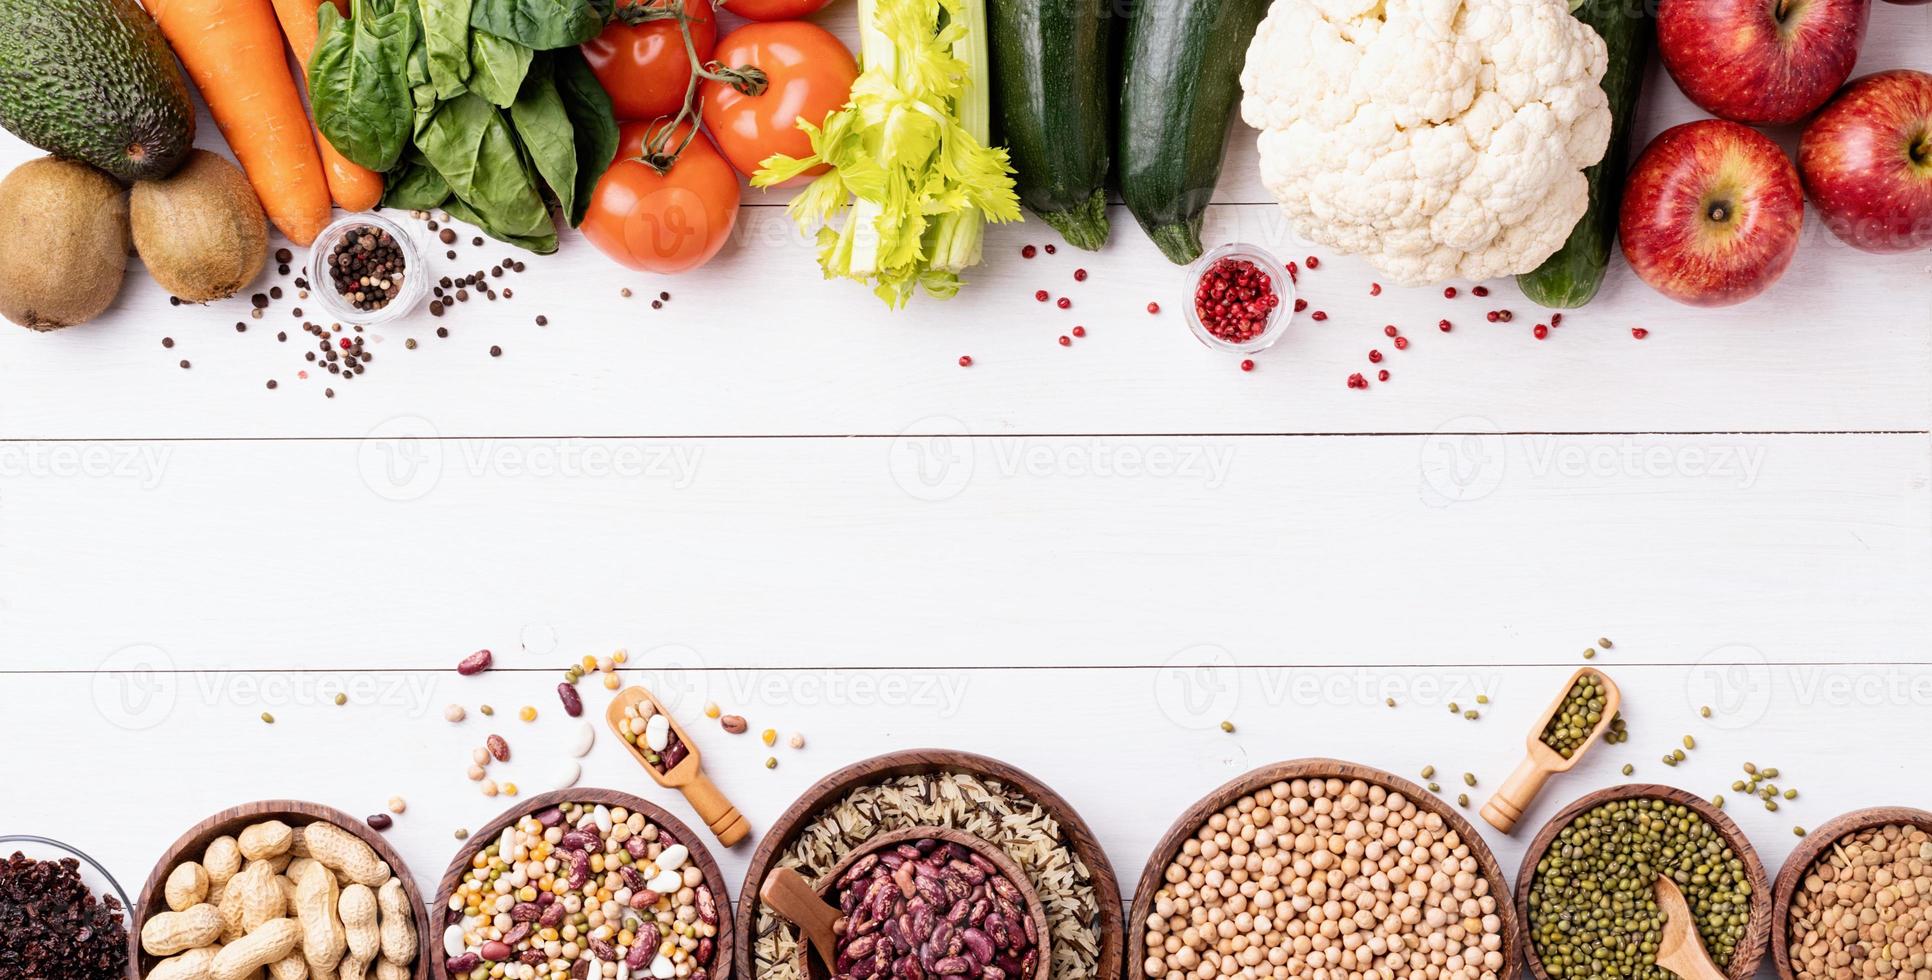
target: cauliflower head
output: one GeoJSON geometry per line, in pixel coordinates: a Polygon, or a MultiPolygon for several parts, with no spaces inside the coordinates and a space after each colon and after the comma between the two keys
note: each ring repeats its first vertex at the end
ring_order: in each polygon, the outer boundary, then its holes
{"type": "Polygon", "coordinates": [[[1242,74],[1242,118],[1258,131],[1262,178],[1301,234],[1323,245],[1361,256],[1405,286],[1458,278],[1480,280],[1532,271],[1561,246],[1588,207],[1588,187],[1582,171],[1604,156],[1612,117],[1600,82],[1607,68],[1606,46],[1596,32],[1570,15],[1565,0],[1276,0],[1251,42],[1242,74]]]}

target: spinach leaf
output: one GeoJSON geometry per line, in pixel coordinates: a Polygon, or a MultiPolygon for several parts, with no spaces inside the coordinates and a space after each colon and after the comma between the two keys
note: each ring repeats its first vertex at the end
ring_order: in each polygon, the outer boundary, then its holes
{"type": "Polygon", "coordinates": [[[452,98],[463,91],[471,70],[469,35],[471,0],[417,0],[426,43],[428,73],[438,98],[452,98]]]}
{"type": "Polygon", "coordinates": [[[413,109],[408,79],[408,60],[418,31],[412,8],[381,13],[365,0],[355,0],[350,21],[343,20],[332,4],[321,4],[318,16],[319,38],[308,68],[311,103],[317,127],[336,150],[355,163],[374,171],[386,171],[395,165],[410,138],[413,109]]]}
{"type": "MultiPolygon", "coordinates": [[[[614,119],[612,103],[580,51],[573,49],[554,53],[550,56],[553,80],[572,122],[577,160],[575,175],[576,187],[565,209],[570,226],[575,227],[581,223],[595,187],[617,153],[619,142],[619,129],[614,119]]],[[[559,190],[560,201],[565,199],[559,190]]]]}
{"type": "Polygon", "coordinates": [[[537,187],[536,180],[511,128],[498,109],[474,93],[466,93],[453,100],[441,103],[427,122],[416,142],[424,157],[448,183],[453,193],[474,211],[487,231],[499,238],[539,238],[556,233],[554,223],[537,187]]]}
{"type": "Polygon", "coordinates": [[[382,201],[384,207],[408,210],[427,210],[439,207],[450,197],[450,187],[420,153],[412,149],[398,167],[385,175],[385,189],[382,201]]]}
{"type": "Polygon", "coordinates": [[[537,63],[527,76],[517,99],[510,108],[510,118],[524,147],[536,169],[557,199],[566,215],[574,214],[577,160],[572,122],[551,75],[548,59],[537,63]]]}
{"type": "Polygon", "coordinates": [[[558,249],[558,239],[554,229],[536,235],[524,236],[503,234],[490,227],[489,223],[461,200],[452,198],[443,206],[443,210],[453,218],[475,225],[493,237],[538,254],[552,254],[558,249]]]}
{"type": "Polygon", "coordinates": [[[472,0],[470,26],[520,43],[535,50],[549,50],[582,44],[596,37],[602,31],[610,5],[589,0],[472,0]]]}
{"type": "Polygon", "coordinates": [[[515,100],[533,58],[533,52],[529,47],[482,30],[475,30],[470,33],[470,90],[498,107],[509,107],[515,100]]]}

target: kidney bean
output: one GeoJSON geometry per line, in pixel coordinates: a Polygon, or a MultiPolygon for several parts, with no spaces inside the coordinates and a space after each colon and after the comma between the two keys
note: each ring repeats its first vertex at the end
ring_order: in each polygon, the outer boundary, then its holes
{"type": "Polygon", "coordinates": [[[491,651],[487,649],[480,649],[460,660],[456,668],[459,674],[467,676],[477,674],[489,669],[493,659],[491,651]]]}
{"type": "Polygon", "coordinates": [[[562,823],[563,815],[561,809],[557,807],[552,807],[538,812],[535,816],[539,823],[546,828],[557,826],[562,823]]]}
{"type": "Polygon", "coordinates": [[[564,682],[560,682],[557,687],[559,697],[567,714],[572,717],[580,717],[583,712],[583,702],[574,685],[564,682]]]}
{"type": "Polygon", "coordinates": [[[542,950],[533,948],[522,951],[518,956],[519,961],[527,965],[540,965],[547,962],[548,957],[542,950]]]}
{"type": "Polygon", "coordinates": [[[483,961],[478,953],[472,951],[463,953],[449,959],[445,964],[446,970],[453,978],[459,975],[465,976],[483,961]]]}
{"type": "Polygon", "coordinates": [[[656,953],[661,941],[659,928],[655,923],[647,923],[639,927],[636,938],[625,961],[632,972],[647,967],[656,953]]]}
{"type": "Polygon", "coordinates": [[[528,938],[533,929],[533,923],[529,921],[522,921],[514,924],[508,931],[503,934],[501,941],[513,947],[528,938]]]}
{"type": "Polygon", "coordinates": [[[496,734],[490,734],[486,740],[486,746],[490,756],[499,762],[507,762],[510,757],[510,749],[505,739],[496,734]]]}
{"type": "Polygon", "coordinates": [[[715,950],[715,940],[709,936],[699,940],[696,951],[696,958],[698,962],[705,963],[709,962],[715,950]]]}
{"type": "Polygon", "coordinates": [[[492,940],[482,944],[480,948],[480,954],[483,959],[490,962],[500,962],[508,960],[513,950],[510,945],[501,941],[492,940]]]}
{"type": "Polygon", "coordinates": [[[607,940],[601,939],[592,936],[587,938],[588,945],[601,962],[614,962],[619,959],[616,947],[607,940]]]}
{"type": "Polygon", "coordinates": [[[711,891],[708,886],[700,885],[695,892],[696,903],[700,920],[709,925],[717,925],[719,920],[716,903],[711,891]]]}
{"type": "Polygon", "coordinates": [[[567,914],[565,906],[561,903],[555,903],[545,906],[538,921],[546,928],[555,928],[562,923],[567,914]]]}

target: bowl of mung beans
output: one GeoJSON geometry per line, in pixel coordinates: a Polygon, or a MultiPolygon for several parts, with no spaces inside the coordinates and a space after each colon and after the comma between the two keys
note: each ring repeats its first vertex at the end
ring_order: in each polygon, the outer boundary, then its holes
{"type": "Polygon", "coordinates": [[[1141,876],[1128,920],[1128,976],[1148,980],[1202,980],[1230,976],[1283,980],[1292,977],[1326,977],[1335,980],[1516,980],[1522,975],[1516,914],[1497,860],[1464,818],[1423,788],[1379,769],[1330,759],[1301,759],[1257,768],[1220,786],[1182,813],[1157,845],[1141,876]]]}
{"type": "Polygon", "coordinates": [[[1755,975],[1768,942],[1772,914],[1769,881],[1753,847],[1733,822],[1705,799],[1667,785],[1631,784],[1589,793],[1558,812],[1529,844],[1517,881],[1516,900],[1528,965],[1535,980],[1677,980],[1654,962],[1664,920],[1653,895],[1657,875],[1668,875],[1684,893],[1711,961],[1732,980],[1744,980],[1755,975]]]}
{"type": "Polygon", "coordinates": [[[449,980],[616,980],[729,980],[733,940],[727,891],[716,861],[691,829],[651,802],[614,790],[569,788],[523,801],[472,835],[443,876],[431,913],[436,960],[449,980]]]}
{"type": "Polygon", "coordinates": [[[1902,807],[1875,807],[1844,814],[1806,834],[1781,868],[1774,887],[1774,919],[1780,931],[1772,944],[1777,971],[1782,980],[1866,980],[1870,978],[1932,980],[1932,812],[1902,807]]]}

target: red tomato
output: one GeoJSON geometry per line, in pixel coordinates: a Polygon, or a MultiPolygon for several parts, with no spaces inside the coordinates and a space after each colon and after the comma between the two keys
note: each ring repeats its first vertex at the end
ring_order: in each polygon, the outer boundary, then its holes
{"type": "Polygon", "coordinates": [[[807,16],[827,6],[832,0],[723,0],[722,6],[733,13],[750,20],[761,21],[774,21],[795,19],[807,16]]]}
{"type": "MultiPolygon", "coordinates": [[[[761,95],[751,96],[728,84],[710,80],[703,82],[702,115],[707,129],[732,165],[748,176],[756,172],[763,160],[777,153],[803,158],[811,153],[809,137],[795,125],[800,117],[816,125],[846,102],[859,71],[852,55],[832,33],[807,22],[788,21],[747,25],[724,36],[716,49],[715,60],[728,68],[757,67],[767,75],[768,86],[761,95]]],[[[816,175],[828,168],[822,165],[809,172],[816,175]]]]}
{"type": "MultiPolygon", "coordinates": [[[[670,170],[664,174],[640,160],[646,138],[664,125],[634,121],[621,126],[617,161],[608,168],[594,189],[581,230],[592,244],[617,262],[639,271],[674,274],[701,266],[718,252],[733,228],[740,199],[740,184],[736,174],[702,133],[695,135],[670,170]]],[[[669,144],[673,149],[691,128],[682,124],[669,144]]]]}
{"type": "MultiPolygon", "coordinates": [[[[617,120],[645,120],[675,116],[682,106],[693,69],[676,19],[655,20],[631,27],[614,17],[598,37],[580,47],[596,77],[611,98],[617,120]]],[[[700,63],[710,59],[717,41],[717,27],[710,0],[683,0],[683,8],[690,23],[692,39],[700,63]]],[[[621,7],[642,7],[669,10],[676,0],[630,0],[621,7]]]]}

